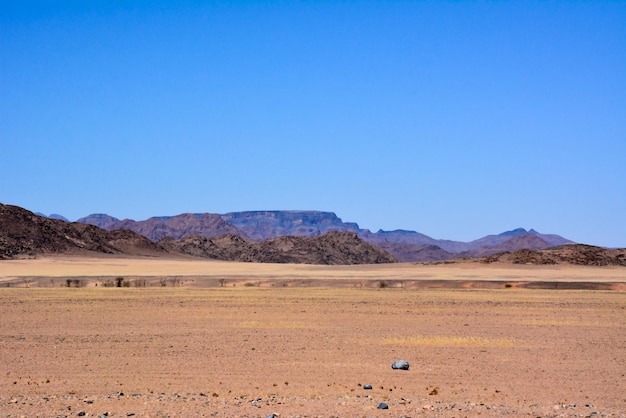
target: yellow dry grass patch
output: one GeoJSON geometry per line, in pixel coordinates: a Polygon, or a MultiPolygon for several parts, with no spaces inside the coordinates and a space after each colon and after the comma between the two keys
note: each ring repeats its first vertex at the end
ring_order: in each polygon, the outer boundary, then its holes
{"type": "Polygon", "coordinates": [[[514,339],[491,339],[476,337],[448,336],[415,336],[413,337],[394,337],[385,339],[382,343],[389,345],[398,345],[405,346],[409,345],[428,346],[454,346],[477,347],[513,347],[516,345],[514,339]]]}

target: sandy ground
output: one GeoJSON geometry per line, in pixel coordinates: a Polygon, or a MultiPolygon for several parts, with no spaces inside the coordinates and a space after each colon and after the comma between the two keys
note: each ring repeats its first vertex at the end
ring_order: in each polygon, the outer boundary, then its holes
{"type": "Polygon", "coordinates": [[[80,286],[100,286],[121,276],[131,287],[142,286],[227,287],[247,284],[251,286],[288,286],[381,287],[381,281],[388,287],[416,288],[431,287],[480,287],[503,288],[532,283],[545,283],[548,289],[595,283],[598,288],[603,283],[607,289],[626,290],[626,269],[622,267],[548,266],[469,263],[428,265],[410,263],[344,266],[305,265],[301,264],[266,264],[227,262],[192,259],[107,258],[63,257],[0,261],[0,287],[64,287],[68,278],[82,281],[80,286]]]}
{"type": "Polygon", "coordinates": [[[624,282],[624,269],[511,266],[417,266],[413,265],[334,267],[171,261],[55,259],[0,262],[0,282],[14,286],[0,288],[0,417],[41,416],[152,416],[289,417],[322,416],[395,417],[408,416],[626,416],[626,292],[619,290],[557,290],[510,288],[479,289],[380,287],[380,280],[502,280],[578,282],[624,282]],[[146,287],[108,288],[94,285],[115,276],[150,278],[146,287]],[[61,287],[65,277],[82,277],[88,287],[61,287]],[[392,370],[391,363],[401,358],[410,362],[409,371],[392,370]],[[325,286],[307,287],[291,286],[298,281],[324,280],[325,286]],[[228,279],[227,286],[203,286],[202,281],[228,279]],[[179,277],[178,288],[171,281],[164,287],[157,286],[161,278],[179,277]],[[334,280],[350,280],[354,287],[333,287],[334,280]],[[272,287],[273,281],[290,284],[272,287]],[[376,409],[383,402],[389,409],[376,409]]]}

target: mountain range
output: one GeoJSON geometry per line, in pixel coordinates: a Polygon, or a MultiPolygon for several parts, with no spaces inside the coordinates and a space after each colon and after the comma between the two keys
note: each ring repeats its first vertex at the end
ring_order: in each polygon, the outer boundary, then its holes
{"type": "Polygon", "coordinates": [[[0,259],[36,256],[42,254],[204,258],[230,261],[321,264],[360,264],[391,263],[399,261],[452,262],[470,260],[485,263],[606,265],[626,266],[626,249],[612,249],[572,243],[563,237],[520,228],[466,242],[434,239],[418,232],[402,230],[373,232],[360,228],[356,223],[344,222],[333,213],[314,211],[263,211],[230,213],[221,215],[205,213],[155,217],[141,221],[121,220],[105,214],[94,214],[72,223],[60,215],[43,216],[19,207],[0,203],[0,259]]]}
{"type": "Polygon", "coordinates": [[[402,230],[372,232],[367,229],[362,229],[356,222],[344,222],[334,212],[312,211],[247,211],[222,214],[201,213],[197,214],[186,213],[174,216],[160,216],[138,221],[127,219],[121,220],[105,214],[93,214],[76,221],[80,223],[94,225],[107,230],[129,229],[156,242],[163,238],[180,239],[192,234],[210,239],[226,234],[235,235],[253,241],[262,241],[285,236],[306,237],[315,237],[331,232],[348,232],[353,233],[363,240],[384,249],[400,261],[407,262],[435,261],[466,257],[480,257],[507,251],[526,249],[534,250],[572,243],[572,241],[555,234],[541,234],[533,229],[529,230],[519,228],[496,235],[491,235],[469,242],[435,239],[416,231],[402,230]]]}
{"type": "MultiPolygon", "coordinates": [[[[0,260],[18,257],[33,257],[41,254],[138,256],[149,257],[196,257],[230,261],[239,261],[271,263],[344,264],[372,264],[398,262],[393,256],[374,245],[361,240],[356,234],[348,232],[331,232],[313,237],[297,237],[285,236],[257,242],[228,233],[210,239],[199,235],[188,233],[179,238],[163,235],[162,223],[157,222],[154,228],[150,228],[151,223],[141,225],[143,231],[159,238],[158,242],[129,229],[116,229],[107,230],[87,223],[71,222],[41,216],[17,206],[0,204],[0,260]]],[[[201,216],[190,215],[171,218],[164,232],[206,230],[221,231],[224,226],[221,218],[206,214],[201,216]]],[[[94,218],[105,225],[109,219],[105,215],[94,218]]],[[[119,224],[138,226],[127,220],[119,224]]]]}

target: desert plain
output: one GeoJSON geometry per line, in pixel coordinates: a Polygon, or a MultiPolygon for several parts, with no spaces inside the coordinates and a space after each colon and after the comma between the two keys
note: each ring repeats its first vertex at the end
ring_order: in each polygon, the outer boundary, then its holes
{"type": "Polygon", "coordinates": [[[188,416],[292,417],[543,416],[626,416],[626,270],[622,267],[542,266],[468,263],[429,265],[403,263],[382,265],[331,266],[260,264],[174,259],[59,257],[0,261],[0,417],[70,417],[74,416],[143,417],[188,416]],[[400,359],[410,362],[410,370],[392,370],[391,363],[400,359]],[[377,409],[383,402],[389,409],[377,409]]]}

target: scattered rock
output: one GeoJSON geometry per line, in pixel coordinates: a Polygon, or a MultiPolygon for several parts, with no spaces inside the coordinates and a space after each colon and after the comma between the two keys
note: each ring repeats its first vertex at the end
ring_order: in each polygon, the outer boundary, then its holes
{"type": "Polygon", "coordinates": [[[363,387],[363,389],[367,390],[371,390],[372,389],[372,385],[370,384],[364,384],[363,387]]]}
{"type": "Polygon", "coordinates": [[[378,404],[377,409],[389,409],[389,408],[388,404],[382,402],[378,404]]]}
{"type": "Polygon", "coordinates": [[[391,365],[392,369],[407,370],[409,370],[409,365],[408,361],[404,360],[397,360],[391,365]]]}

